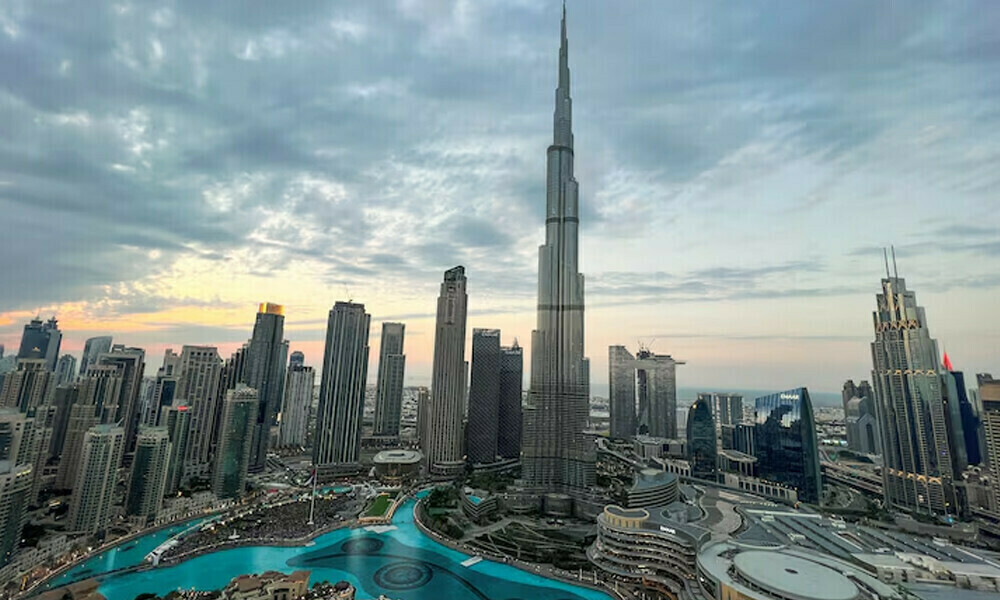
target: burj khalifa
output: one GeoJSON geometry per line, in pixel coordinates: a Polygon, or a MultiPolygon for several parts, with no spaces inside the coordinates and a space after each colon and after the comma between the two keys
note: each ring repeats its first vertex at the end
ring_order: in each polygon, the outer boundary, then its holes
{"type": "Polygon", "coordinates": [[[559,59],[558,86],[555,92],[554,139],[547,152],[546,240],[539,250],[537,328],[532,334],[531,376],[529,397],[525,417],[522,475],[527,485],[543,493],[566,493],[575,495],[595,484],[595,444],[585,436],[589,412],[589,361],[584,355],[584,276],[579,273],[578,256],[579,213],[578,184],[573,174],[574,156],[565,5],[562,20],[559,59]]]}

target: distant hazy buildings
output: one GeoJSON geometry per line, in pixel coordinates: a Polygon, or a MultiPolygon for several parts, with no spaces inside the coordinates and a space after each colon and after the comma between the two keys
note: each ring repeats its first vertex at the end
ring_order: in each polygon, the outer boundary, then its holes
{"type": "Polygon", "coordinates": [[[74,356],[67,354],[63,354],[58,359],[55,372],[57,385],[61,385],[73,381],[77,375],[77,361],[74,356]]]}
{"type": "Polygon", "coordinates": [[[40,318],[32,319],[24,328],[17,357],[19,359],[44,359],[47,370],[51,371],[55,370],[62,338],[62,334],[58,327],[57,319],[53,317],[44,323],[40,318]]]}
{"type": "Polygon", "coordinates": [[[245,372],[245,381],[248,386],[257,390],[259,407],[254,428],[250,466],[250,471],[257,472],[264,470],[270,438],[270,428],[275,421],[283,389],[287,343],[283,339],[284,314],[282,305],[270,303],[262,303],[259,307],[247,355],[247,364],[245,372]]]}
{"type": "Polygon", "coordinates": [[[74,485],[66,527],[68,531],[93,534],[106,530],[111,517],[115,489],[117,482],[117,472],[125,446],[125,430],[121,427],[105,424],[94,426],[85,433],[83,441],[79,466],[79,474],[74,485]]]}
{"type": "Polygon", "coordinates": [[[464,267],[458,266],[445,272],[438,297],[430,398],[426,413],[428,421],[427,426],[421,429],[424,436],[421,442],[430,474],[435,477],[449,478],[456,477],[464,471],[462,424],[466,392],[465,345],[467,307],[466,279],[464,267]]]}
{"type": "Polygon", "coordinates": [[[305,447],[306,442],[310,411],[315,383],[315,373],[312,367],[294,363],[290,363],[286,376],[279,431],[279,446],[286,447],[305,447]]]}
{"type": "Polygon", "coordinates": [[[687,450],[692,476],[703,479],[715,480],[716,475],[718,447],[714,419],[710,402],[705,399],[699,398],[689,407],[686,426],[687,450]]]}
{"type": "Polygon", "coordinates": [[[402,399],[405,370],[404,337],[406,326],[402,323],[385,322],[382,327],[377,382],[373,436],[398,439],[400,426],[402,399]]]}
{"type": "Polygon", "coordinates": [[[844,385],[842,393],[845,421],[846,435],[849,448],[853,451],[866,454],[881,454],[881,441],[873,391],[868,381],[862,381],[856,386],[852,380],[847,380],[844,385]]]}
{"type": "Polygon", "coordinates": [[[0,388],[0,407],[13,407],[23,412],[34,411],[34,409],[48,402],[54,393],[56,385],[56,374],[48,369],[45,359],[40,358],[18,359],[16,370],[6,375],[0,388]]]}
{"type": "Polygon", "coordinates": [[[112,336],[100,336],[87,339],[85,343],[80,363],[79,375],[84,376],[89,366],[97,363],[98,356],[103,353],[109,352],[111,348],[113,340],[112,336]]]}
{"type": "Polygon", "coordinates": [[[882,292],[876,296],[877,306],[874,316],[875,339],[871,346],[873,361],[872,376],[883,448],[883,474],[885,499],[888,505],[896,508],[932,514],[947,514],[957,512],[953,485],[954,477],[948,415],[945,402],[937,342],[930,337],[924,309],[917,305],[914,292],[907,290],[904,279],[888,274],[882,281],[882,292]]]}
{"type": "Polygon", "coordinates": [[[547,151],[545,242],[539,249],[537,324],[532,336],[530,392],[525,417],[522,474],[526,484],[539,492],[585,494],[595,482],[596,449],[592,440],[585,435],[589,419],[589,365],[584,352],[584,277],[579,271],[578,253],[579,211],[578,185],[573,173],[574,157],[566,19],[563,14],[558,75],[555,101],[553,142],[547,151]]]}
{"type": "Polygon", "coordinates": [[[239,384],[235,389],[227,391],[223,407],[219,433],[218,451],[216,455],[212,483],[212,491],[218,498],[235,498],[243,495],[246,486],[247,476],[252,450],[253,431],[257,423],[259,403],[256,390],[239,384]]]}
{"type": "Polygon", "coordinates": [[[755,399],[755,419],[754,448],[757,461],[757,476],[762,479],[795,488],[799,500],[816,503],[820,501],[822,486],[815,421],[810,397],[806,388],[798,388],[755,399]]]}
{"type": "Polygon", "coordinates": [[[313,446],[313,461],[322,476],[352,472],[360,468],[359,455],[369,352],[368,342],[370,319],[363,304],[337,301],[329,313],[321,379],[316,431],[313,446]]]}
{"type": "Polygon", "coordinates": [[[171,447],[168,429],[164,427],[152,427],[150,428],[141,428],[137,436],[136,449],[132,464],[128,490],[125,501],[125,513],[129,516],[144,518],[148,521],[155,520],[162,504],[171,456],[171,447]]]}

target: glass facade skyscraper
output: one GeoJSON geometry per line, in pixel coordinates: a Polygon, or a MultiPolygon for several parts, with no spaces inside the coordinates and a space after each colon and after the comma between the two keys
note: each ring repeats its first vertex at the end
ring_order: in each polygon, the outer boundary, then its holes
{"type": "Polygon", "coordinates": [[[688,458],[691,468],[692,477],[711,480],[715,480],[717,464],[717,446],[716,431],[712,408],[710,403],[703,399],[698,399],[689,409],[687,418],[686,429],[688,458]]]}
{"type": "Polygon", "coordinates": [[[755,399],[755,455],[757,459],[757,475],[762,479],[796,488],[799,500],[814,503],[819,501],[822,487],[815,422],[810,397],[805,387],[785,391],[755,399]]]}

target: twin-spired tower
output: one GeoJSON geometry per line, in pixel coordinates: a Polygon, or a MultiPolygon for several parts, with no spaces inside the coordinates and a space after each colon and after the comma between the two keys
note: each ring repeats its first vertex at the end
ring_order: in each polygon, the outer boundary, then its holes
{"type": "Polygon", "coordinates": [[[584,277],[579,273],[578,256],[579,210],[578,199],[578,184],[573,174],[574,158],[566,18],[564,6],[562,21],[557,88],[555,92],[554,139],[547,152],[546,241],[539,249],[537,328],[532,334],[530,391],[525,418],[523,453],[523,477],[530,486],[544,492],[580,493],[595,482],[595,446],[584,434],[589,416],[589,361],[584,355],[584,277]]]}

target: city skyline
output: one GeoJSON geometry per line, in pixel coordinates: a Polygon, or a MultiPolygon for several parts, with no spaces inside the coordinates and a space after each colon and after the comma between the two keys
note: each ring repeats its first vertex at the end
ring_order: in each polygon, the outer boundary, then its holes
{"type": "MultiPolygon", "coordinates": [[[[166,347],[215,344],[226,357],[248,338],[251,310],[260,301],[286,305],[288,340],[316,367],[322,352],[324,313],[335,300],[363,301],[377,323],[394,319],[407,323],[407,386],[430,383],[435,287],[439,271],[463,263],[476,290],[469,300],[469,327],[499,328],[522,341],[529,362],[544,169],[536,157],[547,145],[555,2],[509,6],[442,4],[427,16],[410,4],[324,8],[312,6],[235,16],[224,5],[200,21],[178,9],[104,7],[86,16],[28,6],[0,14],[0,54],[15,59],[36,51],[39,78],[0,73],[14,99],[12,136],[0,148],[0,204],[14,226],[1,244],[11,284],[0,291],[0,340],[11,352],[30,318],[58,316],[64,351],[79,356],[85,338],[105,334],[146,352],[151,373],[166,347]],[[69,24],[98,28],[107,48],[91,54],[75,36],[45,45],[69,24]],[[113,71],[120,87],[106,90],[90,85],[113,71]],[[53,246],[48,253],[35,252],[40,226],[53,246]],[[180,31],[197,32],[204,45],[190,50],[180,31]],[[41,138],[70,150],[57,157],[38,145],[41,138]],[[258,80],[270,81],[258,95],[241,93],[258,80]],[[346,114],[375,134],[361,136],[346,114]]],[[[988,266],[998,253],[997,215],[989,210],[997,149],[986,141],[998,122],[987,109],[999,82],[986,19],[940,7],[796,7],[779,23],[750,7],[727,11],[654,2],[622,14],[596,3],[573,2],[571,19],[577,43],[578,140],[589,149],[576,166],[581,178],[581,269],[588,281],[587,348],[654,340],[651,350],[687,359],[680,387],[784,389],[794,384],[831,392],[867,368],[870,300],[882,273],[880,247],[895,242],[900,266],[934,319],[935,337],[966,373],[991,371],[1000,325],[972,319],[988,311],[1000,281],[988,266]],[[824,44],[786,34],[803,27],[817,31],[824,44]],[[668,23],[666,32],[644,23],[668,23]]],[[[592,382],[599,387],[608,371],[606,353],[591,351],[592,382]]]]}

